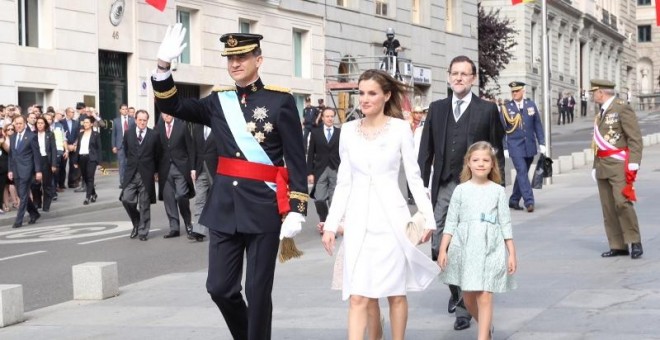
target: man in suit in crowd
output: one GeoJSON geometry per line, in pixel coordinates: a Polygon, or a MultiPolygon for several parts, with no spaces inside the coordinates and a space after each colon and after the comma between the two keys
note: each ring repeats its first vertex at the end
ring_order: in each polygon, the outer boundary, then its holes
{"type": "Polygon", "coordinates": [[[67,143],[68,158],[60,163],[58,187],[64,189],[65,180],[68,180],[68,188],[75,188],[78,184],[80,176],[80,171],[73,166],[77,158],[77,152],[76,148],[80,127],[79,121],[74,119],[74,109],[68,106],[65,110],[65,119],[61,122],[64,130],[66,143],[67,143]],[[68,164],[68,178],[67,175],[67,162],[68,164]]]}
{"type": "Polygon", "coordinates": [[[558,108],[558,125],[561,125],[566,123],[566,111],[565,98],[564,94],[560,91],[558,94],[557,106],[558,108]]]}
{"type": "Polygon", "coordinates": [[[180,225],[179,212],[183,220],[188,237],[193,239],[192,230],[192,219],[189,200],[195,196],[194,179],[196,175],[194,155],[194,147],[192,137],[186,123],[166,113],[161,113],[162,118],[156,128],[159,134],[162,153],[158,169],[159,177],[159,199],[164,201],[165,209],[169,222],[169,233],[164,238],[180,237],[180,225]]]}
{"type": "Polygon", "coordinates": [[[273,308],[271,294],[273,286],[275,266],[280,239],[289,240],[300,232],[307,206],[306,167],[299,113],[289,89],[263,84],[258,72],[263,60],[260,44],[261,35],[242,33],[226,33],[219,39],[225,45],[221,54],[227,57],[228,73],[237,86],[219,88],[203,99],[180,98],[170,70],[170,61],[178,57],[184,47],[185,30],[180,23],[169,28],[159,48],[156,73],[151,77],[156,104],[160,110],[186,120],[211,127],[217,141],[219,164],[210,196],[200,218],[200,222],[209,228],[209,270],[206,288],[220,310],[234,339],[270,339],[273,308]],[[245,300],[242,294],[242,273],[245,258],[246,262],[245,300]],[[285,170],[288,175],[288,182],[284,174],[285,170]]]}
{"type": "Polygon", "coordinates": [[[614,83],[607,80],[595,79],[590,82],[593,101],[601,105],[601,109],[595,121],[593,143],[595,154],[592,175],[598,186],[605,227],[610,249],[600,255],[604,257],[626,256],[630,255],[633,260],[642,256],[643,252],[638,220],[633,203],[636,199],[633,185],[641,162],[643,146],[642,136],[636,115],[632,108],[624,101],[615,97],[614,83]]]}
{"type": "Polygon", "coordinates": [[[127,104],[121,104],[119,110],[120,115],[113,120],[111,139],[112,148],[112,152],[117,155],[119,170],[119,174],[120,186],[123,181],[126,165],[126,158],[125,153],[122,147],[124,134],[135,124],[134,118],[128,116],[128,108],[127,104]]]}
{"type": "Polygon", "coordinates": [[[521,197],[528,212],[534,212],[535,202],[528,174],[530,167],[537,152],[537,140],[540,153],[546,154],[544,134],[540,113],[534,101],[524,98],[525,91],[524,89],[525,83],[514,81],[509,84],[513,98],[504,108],[502,114],[506,134],[505,157],[511,157],[516,173],[512,194],[509,200],[509,207],[515,210],[524,210],[519,204],[521,197]]]}
{"type": "MultiPolygon", "coordinates": [[[[419,153],[419,163],[423,180],[426,187],[430,187],[437,228],[434,232],[432,240],[432,259],[437,260],[449,204],[453,191],[459,183],[465,155],[469,146],[477,141],[487,141],[496,149],[499,166],[504,182],[504,159],[502,143],[504,134],[497,107],[494,103],[483,100],[472,94],[471,88],[477,78],[477,70],[473,61],[464,55],[453,58],[449,66],[449,80],[453,96],[431,103],[423,129],[419,153]],[[433,166],[433,177],[429,177],[433,166]]],[[[460,287],[450,285],[451,294],[448,309],[449,313],[456,312],[455,330],[461,330],[470,327],[471,316],[467,311],[463,302],[460,287]]]]}
{"type": "Polygon", "coordinates": [[[586,90],[582,89],[581,90],[581,97],[580,95],[581,103],[581,115],[582,117],[587,116],[587,107],[588,97],[588,93],[586,90]]]}
{"type": "Polygon", "coordinates": [[[315,199],[315,206],[321,222],[325,222],[332,199],[336,185],[337,177],[337,170],[340,162],[339,151],[339,145],[340,129],[334,126],[335,113],[334,109],[326,107],[322,113],[322,126],[312,130],[307,157],[308,183],[314,185],[310,195],[315,199]]]}
{"type": "Polygon", "coordinates": [[[135,127],[128,130],[123,139],[123,148],[126,154],[126,170],[120,198],[131,220],[133,228],[129,238],[134,238],[138,236],[141,241],[147,241],[150,227],[150,205],[157,202],[154,177],[158,175],[157,171],[161,153],[160,140],[158,132],[147,127],[149,116],[146,110],[137,110],[136,115],[136,122],[135,127]]]}
{"type": "Polygon", "coordinates": [[[18,228],[22,226],[23,220],[26,210],[30,216],[28,224],[34,224],[41,217],[30,196],[30,190],[33,178],[38,181],[42,181],[41,160],[38,141],[35,134],[26,127],[26,122],[25,118],[21,116],[17,116],[14,120],[13,124],[16,131],[10,139],[9,168],[8,178],[14,181],[20,202],[13,228],[18,228]]]}
{"type": "Polygon", "coordinates": [[[572,123],[574,120],[574,111],[576,103],[576,102],[572,93],[573,92],[569,92],[567,96],[566,102],[566,106],[567,116],[568,123],[572,123]]]}
{"type": "Polygon", "coordinates": [[[193,136],[195,147],[195,168],[196,172],[195,185],[195,190],[196,194],[194,203],[193,224],[193,237],[198,241],[203,241],[203,239],[208,233],[208,228],[199,222],[199,218],[211,192],[218,163],[218,154],[215,137],[210,127],[200,124],[195,124],[193,130],[193,136]]]}

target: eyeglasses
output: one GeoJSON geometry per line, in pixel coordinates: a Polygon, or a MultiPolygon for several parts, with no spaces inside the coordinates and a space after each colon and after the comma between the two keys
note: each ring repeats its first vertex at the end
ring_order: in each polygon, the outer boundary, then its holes
{"type": "Polygon", "coordinates": [[[16,131],[12,128],[13,129],[8,129],[5,131],[9,132],[13,132],[16,131]]]}
{"type": "Polygon", "coordinates": [[[464,73],[454,72],[449,73],[449,75],[450,77],[455,79],[458,78],[465,79],[473,75],[473,73],[468,74],[464,73]]]}

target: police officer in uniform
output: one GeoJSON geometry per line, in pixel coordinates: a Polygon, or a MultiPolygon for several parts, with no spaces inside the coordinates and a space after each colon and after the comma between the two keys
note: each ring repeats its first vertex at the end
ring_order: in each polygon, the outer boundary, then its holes
{"type": "Polygon", "coordinates": [[[525,92],[524,87],[526,83],[514,81],[509,84],[512,95],[512,100],[502,107],[501,112],[506,133],[505,154],[512,160],[516,173],[512,194],[509,200],[509,207],[515,210],[523,210],[519,203],[522,197],[527,211],[533,213],[535,203],[533,193],[528,174],[529,169],[537,152],[537,141],[539,152],[545,155],[546,151],[544,133],[538,108],[533,101],[524,97],[525,92]]]}
{"type": "Polygon", "coordinates": [[[600,255],[604,257],[625,256],[630,255],[633,260],[642,256],[643,252],[638,220],[633,204],[636,199],[632,185],[635,179],[641,161],[643,145],[641,133],[635,112],[625,101],[615,98],[614,83],[607,80],[593,79],[590,91],[595,102],[601,105],[601,109],[595,120],[593,143],[595,154],[592,173],[593,178],[597,182],[606,232],[610,249],[600,255]],[[631,244],[630,251],[627,244],[631,244]]]}
{"type": "Polygon", "coordinates": [[[159,49],[157,70],[151,79],[157,104],[160,110],[185,120],[209,126],[217,142],[219,161],[211,192],[198,222],[209,228],[209,269],[207,281],[207,290],[223,315],[234,339],[271,339],[272,303],[271,295],[279,240],[284,237],[291,238],[300,232],[308,201],[305,158],[299,116],[294,99],[287,89],[263,84],[257,72],[263,61],[260,45],[261,35],[236,33],[225,34],[219,39],[225,45],[221,56],[226,56],[228,72],[237,86],[217,88],[207,97],[200,99],[180,99],[169,68],[171,60],[177,58],[184,48],[185,29],[179,23],[168,29],[159,49]],[[247,304],[241,293],[241,284],[244,253],[247,257],[245,289],[247,304]]]}

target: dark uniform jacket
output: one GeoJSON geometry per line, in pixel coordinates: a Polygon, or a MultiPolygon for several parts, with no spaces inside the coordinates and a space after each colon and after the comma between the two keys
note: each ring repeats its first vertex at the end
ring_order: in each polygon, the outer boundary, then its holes
{"type": "MultiPolygon", "coordinates": [[[[284,166],[286,160],[289,178],[289,203],[291,211],[306,214],[308,196],[307,191],[306,168],[299,114],[293,97],[286,89],[264,86],[260,79],[246,88],[219,88],[207,97],[201,99],[181,98],[177,97],[174,79],[170,78],[160,81],[151,80],[159,110],[185,120],[210,126],[216,140],[218,156],[246,160],[231,132],[225,116],[237,112],[225,112],[221,106],[217,91],[237,91],[238,98],[243,98],[239,104],[248,129],[264,150],[275,166],[284,166]]],[[[281,217],[278,211],[275,192],[262,181],[217,175],[214,180],[211,193],[198,222],[212,229],[229,234],[240,233],[278,233],[281,227],[281,217]]]]}
{"type": "MultiPolygon", "coordinates": [[[[452,96],[431,103],[423,129],[418,159],[425,188],[430,186],[432,195],[431,199],[434,206],[437,200],[441,178],[442,162],[446,160],[444,156],[447,131],[448,119],[453,119],[452,106],[452,96]],[[430,180],[431,165],[435,170],[430,180]]],[[[461,119],[468,119],[468,126],[467,147],[478,141],[488,141],[497,151],[497,157],[501,174],[504,182],[504,157],[502,144],[504,133],[497,108],[494,103],[483,100],[472,94],[472,98],[461,119]]]]}
{"type": "Polygon", "coordinates": [[[138,172],[149,196],[151,204],[155,204],[157,200],[154,177],[157,172],[157,167],[159,163],[161,151],[160,142],[158,132],[149,128],[145,128],[146,133],[143,137],[143,142],[139,144],[137,138],[137,132],[134,126],[124,134],[123,146],[126,156],[126,167],[122,185],[125,188],[135,175],[138,172]]]}
{"type": "Polygon", "coordinates": [[[166,125],[163,119],[159,121],[156,127],[160,138],[161,149],[162,153],[160,159],[158,170],[159,178],[158,182],[159,184],[158,199],[163,201],[163,191],[169,175],[170,163],[174,163],[175,165],[186,181],[188,189],[188,198],[193,198],[195,195],[194,184],[190,172],[194,169],[195,163],[194,155],[195,155],[192,137],[185,121],[174,118],[172,122],[172,131],[169,139],[167,138],[166,129],[166,125]]]}
{"type": "Polygon", "coordinates": [[[308,174],[314,175],[315,184],[317,183],[318,179],[327,167],[337,171],[340,162],[339,151],[340,128],[333,127],[333,132],[329,143],[326,136],[327,131],[324,125],[312,130],[307,158],[307,164],[308,174]]]}
{"type": "Polygon", "coordinates": [[[521,111],[514,100],[507,103],[506,108],[502,114],[504,117],[506,137],[506,143],[505,147],[508,151],[511,157],[526,157],[524,158],[534,157],[537,153],[537,139],[539,144],[545,145],[544,133],[540,115],[537,107],[533,101],[529,99],[523,99],[523,106],[521,111]],[[519,121],[519,124],[512,124],[512,121],[519,121]]]}
{"type": "MultiPolygon", "coordinates": [[[[622,100],[618,99],[614,99],[601,119],[599,114],[596,117],[596,122],[600,135],[612,145],[618,149],[629,148],[629,163],[641,164],[643,145],[642,136],[636,115],[632,108],[622,100]]],[[[611,157],[600,158],[595,156],[593,165],[596,170],[596,178],[603,179],[618,175],[619,176],[625,171],[624,166],[624,161],[618,160],[611,157]]]]}
{"type": "Polygon", "coordinates": [[[195,169],[198,176],[203,170],[203,165],[206,164],[212,178],[215,176],[218,162],[218,153],[214,134],[211,132],[206,140],[204,140],[204,130],[205,126],[201,124],[195,124],[193,131],[193,136],[195,148],[195,169]]]}

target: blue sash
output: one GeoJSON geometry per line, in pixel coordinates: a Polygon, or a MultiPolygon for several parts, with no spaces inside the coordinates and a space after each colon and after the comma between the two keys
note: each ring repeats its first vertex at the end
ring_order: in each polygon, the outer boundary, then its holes
{"type": "MultiPolygon", "coordinates": [[[[246,128],[247,122],[246,122],[235,91],[223,91],[217,93],[227,122],[230,130],[239,148],[248,161],[262,164],[273,165],[268,155],[251,133],[246,128]]],[[[272,190],[276,190],[276,184],[271,182],[265,182],[272,190]]]]}

